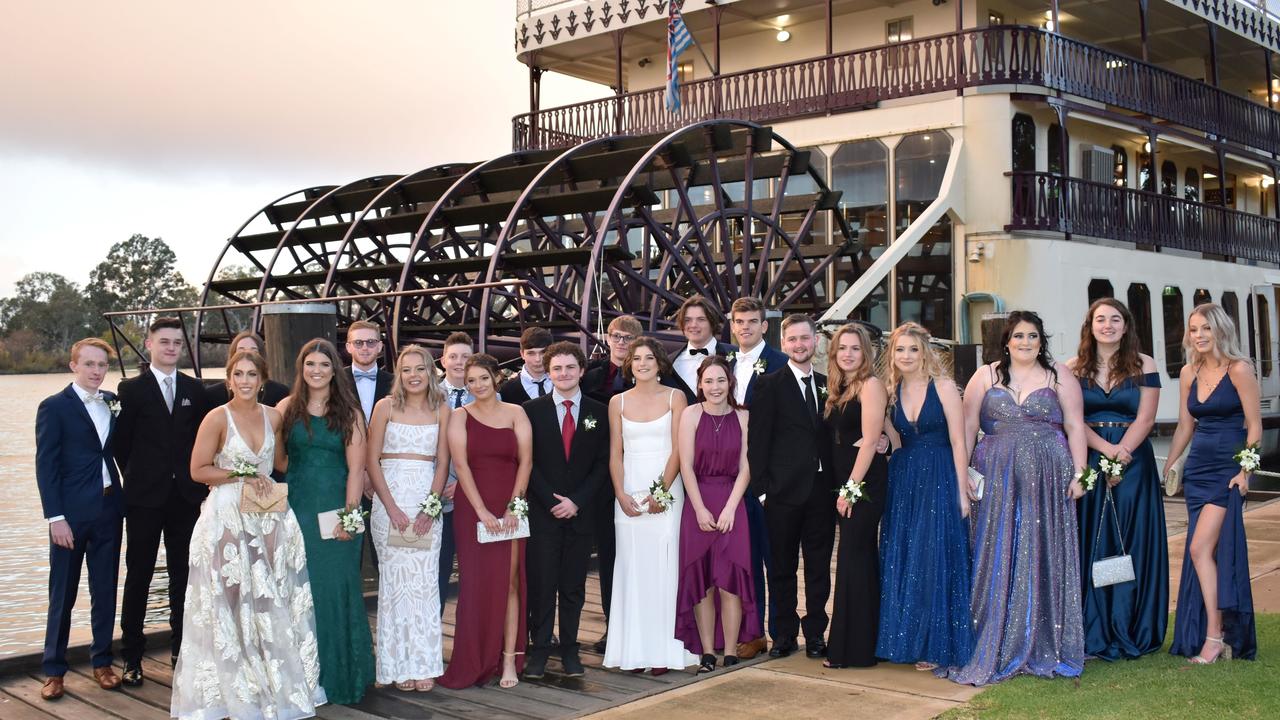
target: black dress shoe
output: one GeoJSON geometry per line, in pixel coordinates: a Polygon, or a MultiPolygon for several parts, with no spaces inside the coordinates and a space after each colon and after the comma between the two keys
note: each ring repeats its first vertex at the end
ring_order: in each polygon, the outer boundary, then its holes
{"type": "Polygon", "coordinates": [[[780,640],[775,642],[773,646],[768,653],[771,658],[785,658],[799,648],[794,640],[780,640]]]}
{"type": "Polygon", "coordinates": [[[585,676],[585,669],[577,653],[562,657],[563,673],[565,677],[574,678],[579,678],[585,676]]]}
{"type": "Polygon", "coordinates": [[[592,645],[592,650],[597,653],[602,654],[607,650],[607,633],[592,645]]]}
{"type": "Polygon", "coordinates": [[[542,679],[545,675],[547,661],[545,656],[531,654],[527,656],[523,672],[524,679],[535,680],[542,679]]]}
{"type": "Polygon", "coordinates": [[[723,667],[731,667],[736,665],[740,662],[738,657],[731,655],[725,655],[723,659],[723,667]]]}
{"type": "Polygon", "coordinates": [[[142,685],[144,680],[143,672],[140,662],[126,662],[125,669],[121,677],[121,681],[123,685],[131,687],[137,687],[142,685]]]}
{"type": "Polygon", "coordinates": [[[827,653],[827,644],[822,640],[818,640],[814,641],[806,641],[806,655],[810,658],[815,658],[824,657],[827,653]]]}

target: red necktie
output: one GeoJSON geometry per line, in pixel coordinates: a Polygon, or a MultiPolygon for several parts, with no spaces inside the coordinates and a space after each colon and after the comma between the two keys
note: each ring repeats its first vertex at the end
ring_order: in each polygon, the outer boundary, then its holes
{"type": "Polygon", "coordinates": [[[573,401],[569,400],[565,400],[561,403],[565,406],[566,410],[562,426],[562,437],[563,441],[565,458],[569,459],[572,441],[575,431],[575,424],[573,420],[572,411],[573,401]]]}

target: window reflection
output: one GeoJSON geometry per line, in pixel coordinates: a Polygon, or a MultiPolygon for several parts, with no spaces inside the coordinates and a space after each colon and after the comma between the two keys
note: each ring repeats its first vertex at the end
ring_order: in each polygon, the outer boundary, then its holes
{"type": "Polygon", "coordinates": [[[1183,310],[1183,297],[1179,288],[1172,286],[1165,286],[1162,293],[1162,303],[1166,369],[1169,377],[1176,378],[1185,364],[1185,359],[1182,347],[1185,328],[1183,310]]]}
{"type": "MultiPolygon", "coordinates": [[[[885,249],[887,241],[888,181],[888,151],[878,139],[843,144],[833,156],[831,162],[831,188],[842,192],[838,207],[859,245],[849,267],[856,261],[859,274],[866,271],[885,249]]],[[[891,327],[887,281],[878,286],[857,311],[858,317],[882,328],[891,327]]],[[[843,292],[854,277],[853,272],[837,274],[836,296],[843,292]]]]}
{"type": "MultiPolygon", "coordinates": [[[[949,216],[945,215],[928,229],[907,257],[896,266],[897,322],[912,320],[924,325],[935,337],[952,338],[952,228],[949,216]]],[[[900,237],[907,228],[938,196],[951,147],[951,138],[943,131],[931,131],[904,136],[895,149],[895,238],[900,237]]]]}

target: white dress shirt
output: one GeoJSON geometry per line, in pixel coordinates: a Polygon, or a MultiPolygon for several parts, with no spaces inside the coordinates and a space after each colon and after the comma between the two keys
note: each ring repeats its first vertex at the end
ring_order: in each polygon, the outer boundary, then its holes
{"type": "Polygon", "coordinates": [[[734,361],[735,387],[735,400],[740,404],[744,403],[748,387],[752,378],[755,374],[754,365],[761,356],[766,343],[762,340],[755,347],[748,351],[740,349],[736,352],[734,361]]]}
{"type": "MultiPolygon", "coordinates": [[[[94,425],[101,445],[105,446],[110,429],[111,419],[111,413],[104,400],[98,400],[91,402],[86,402],[85,407],[94,425]]],[[[110,472],[105,457],[102,464],[102,474],[103,488],[111,487],[111,481],[110,472]]],[[[88,391],[73,382],[72,387],[80,400],[84,402],[85,398],[95,394],[88,391]]],[[[50,524],[66,518],[62,515],[47,518],[50,524]]]]}
{"type": "MultiPolygon", "coordinates": [[[[807,373],[795,365],[794,361],[788,361],[788,366],[794,376],[803,398],[805,397],[806,385],[806,380],[812,390],[814,401],[817,403],[819,415],[821,412],[821,407],[822,401],[816,384],[815,371],[811,365],[810,369],[807,373]]],[[[820,471],[824,470],[819,457],[818,469],[820,471]]]]}
{"type": "Polygon", "coordinates": [[[557,415],[557,423],[562,429],[566,412],[570,412],[573,424],[577,426],[581,407],[582,393],[580,389],[572,396],[564,396],[557,389],[552,393],[557,415]],[[572,408],[567,410],[563,403],[567,400],[572,402],[572,408]]]}
{"type": "Polygon", "coordinates": [[[351,367],[354,381],[358,396],[367,424],[371,419],[376,393],[378,364],[374,363],[370,369],[360,368],[353,363],[351,367]],[[367,372],[371,371],[376,374],[374,378],[362,377],[358,378],[354,375],[357,370],[361,372],[367,372]]]}
{"type": "Polygon", "coordinates": [[[699,354],[695,355],[689,354],[689,349],[704,349],[702,348],[694,348],[690,343],[681,349],[672,364],[678,376],[685,382],[686,386],[696,394],[697,390],[697,374],[703,360],[707,357],[716,355],[717,341],[713,336],[704,347],[708,351],[706,355],[699,354]]]}
{"type": "Polygon", "coordinates": [[[535,380],[529,373],[526,366],[521,368],[519,376],[522,385],[529,398],[536,398],[546,394],[551,388],[551,384],[548,376],[545,373],[540,380],[535,380]]]}

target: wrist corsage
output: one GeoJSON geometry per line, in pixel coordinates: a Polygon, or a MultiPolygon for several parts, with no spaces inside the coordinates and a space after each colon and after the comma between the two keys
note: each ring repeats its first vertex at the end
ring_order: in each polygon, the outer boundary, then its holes
{"type": "Polygon", "coordinates": [[[663,475],[660,474],[658,478],[649,489],[649,493],[655,502],[659,504],[664,511],[670,508],[674,503],[675,497],[665,485],[663,475]]]}
{"type": "Polygon", "coordinates": [[[229,473],[229,477],[234,479],[253,478],[259,475],[258,467],[252,460],[246,457],[238,455],[232,458],[229,473]]]}
{"type": "Polygon", "coordinates": [[[1260,466],[1261,458],[1259,444],[1255,443],[1245,447],[1236,453],[1233,458],[1246,473],[1254,473],[1260,466]]]}
{"type": "Polygon", "coordinates": [[[527,500],[522,496],[516,496],[507,504],[507,510],[518,519],[522,519],[527,517],[529,508],[527,500]]]}
{"type": "Polygon", "coordinates": [[[1097,481],[1098,475],[1097,471],[1090,467],[1086,467],[1077,472],[1074,479],[1081,485],[1086,492],[1091,491],[1094,487],[1097,481]]]}
{"type": "Polygon", "coordinates": [[[1104,455],[1099,462],[1099,467],[1103,473],[1109,476],[1118,478],[1123,476],[1125,468],[1124,464],[1114,458],[1110,458],[1104,455]]]}
{"type": "Polygon", "coordinates": [[[438,493],[432,492],[419,504],[418,508],[419,512],[433,519],[439,518],[443,511],[443,503],[442,496],[438,493]]]}
{"type": "Polygon", "coordinates": [[[850,504],[856,503],[863,495],[863,483],[857,482],[851,478],[842,485],[837,490],[838,497],[844,500],[850,504]]]}
{"type": "Polygon", "coordinates": [[[369,513],[356,506],[356,508],[340,510],[337,515],[340,526],[344,531],[350,534],[357,534],[365,532],[365,518],[369,513]]]}

